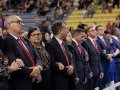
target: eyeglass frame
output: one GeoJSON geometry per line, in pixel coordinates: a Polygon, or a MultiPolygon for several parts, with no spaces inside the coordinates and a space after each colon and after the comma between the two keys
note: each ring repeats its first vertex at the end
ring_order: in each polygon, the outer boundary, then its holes
{"type": "Polygon", "coordinates": [[[43,34],[39,33],[36,33],[38,34],[33,34],[29,35],[34,37],[35,36],[41,36],[43,34]]]}
{"type": "Polygon", "coordinates": [[[21,20],[17,20],[15,21],[8,22],[10,23],[8,24],[12,23],[16,23],[23,24],[23,21],[21,20]]]}

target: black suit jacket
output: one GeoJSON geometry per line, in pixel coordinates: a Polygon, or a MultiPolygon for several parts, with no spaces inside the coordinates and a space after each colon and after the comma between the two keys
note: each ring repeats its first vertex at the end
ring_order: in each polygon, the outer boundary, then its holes
{"type": "MultiPolygon", "coordinates": [[[[84,80],[86,76],[87,78],[89,68],[88,59],[89,59],[87,54],[85,54],[85,52],[84,48],[82,48],[82,52],[81,55],[76,44],[73,40],[71,45],[74,50],[75,61],[75,65],[78,78],[79,76],[80,82],[81,84],[84,80]]],[[[86,51],[86,53],[87,53],[87,52],[86,51]]]]}
{"type": "MultiPolygon", "coordinates": [[[[31,70],[27,68],[32,67],[32,63],[27,55],[23,50],[18,42],[12,35],[8,34],[3,40],[4,44],[4,48],[3,51],[4,53],[8,58],[10,64],[16,59],[18,58],[22,59],[23,63],[24,61],[25,67],[24,66],[22,70],[19,70],[12,73],[10,81],[10,86],[11,90],[31,90],[32,82],[32,77],[31,79],[30,74],[32,70],[31,70]]],[[[30,42],[26,39],[25,38],[21,38],[22,41],[30,53],[34,59],[36,63],[37,64],[41,65],[40,59],[37,55],[30,42]]]]}
{"type": "MultiPolygon", "coordinates": [[[[93,44],[90,40],[91,39],[86,39],[88,40],[84,41],[83,46],[86,50],[88,52],[89,58],[89,62],[90,68],[93,73],[93,75],[97,75],[101,72],[103,72],[100,58],[100,52],[98,49],[98,53],[96,50],[93,44]]],[[[97,44],[98,48],[99,50],[99,47],[97,44]]]]}
{"type": "Polygon", "coordinates": [[[109,39],[107,37],[104,37],[104,39],[106,43],[106,45],[104,43],[99,37],[97,37],[97,42],[99,44],[99,47],[100,47],[100,56],[101,56],[101,62],[102,62],[102,64],[109,64],[109,60],[107,59],[107,55],[106,54],[110,54],[110,53],[113,53],[114,52],[112,48],[109,39]],[[103,50],[106,50],[106,54],[104,54],[103,50]],[[107,46],[106,46],[107,45],[107,46]]]}
{"type": "MultiPolygon", "coordinates": [[[[61,62],[65,67],[68,66],[66,59],[59,43],[54,36],[51,41],[47,43],[46,44],[46,49],[50,55],[51,57],[51,64],[52,78],[52,90],[69,90],[66,88],[69,88],[68,83],[68,78],[69,76],[67,74],[66,68],[63,70],[59,70],[58,65],[57,67],[56,62],[61,62]]],[[[66,44],[64,44],[66,52],[67,55],[69,60],[70,64],[72,64],[72,60],[71,55],[70,55],[67,47],[66,44]]]]}
{"type": "Polygon", "coordinates": [[[0,36],[0,49],[4,48],[3,47],[3,43],[2,36],[0,36]]]}

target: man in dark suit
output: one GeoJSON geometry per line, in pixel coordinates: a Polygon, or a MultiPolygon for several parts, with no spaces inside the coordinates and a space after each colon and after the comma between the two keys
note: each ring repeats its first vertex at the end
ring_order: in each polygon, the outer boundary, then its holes
{"type": "Polygon", "coordinates": [[[102,82],[104,87],[104,88],[108,85],[109,85],[110,82],[113,81],[115,82],[116,80],[115,79],[117,75],[116,70],[114,66],[115,66],[113,58],[112,59],[114,51],[113,50],[111,46],[110,39],[104,36],[104,30],[102,26],[100,25],[99,24],[96,28],[97,34],[97,42],[99,45],[100,50],[100,54],[101,62],[103,67],[104,77],[102,81],[104,82],[102,82]],[[111,67],[115,69],[114,70],[113,72],[112,69],[111,70],[109,66],[111,65],[111,67]],[[110,72],[112,73],[109,73],[110,72]]]}
{"type": "Polygon", "coordinates": [[[86,81],[88,74],[89,67],[88,62],[88,58],[89,60],[88,54],[85,49],[81,46],[81,44],[85,39],[85,34],[84,30],[80,29],[76,29],[73,34],[73,38],[72,43],[71,45],[74,50],[75,64],[75,68],[77,69],[75,69],[77,74],[75,78],[76,82],[76,90],[84,90],[83,84],[87,82],[86,81]]]}
{"type": "Polygon", "coordinates": [[[52,31],[54,35],[51,41],[46,44],[46,48],[49,53],[51,57],[51,64],[52,80],[52,90],[70,90],[69,81],[69,77],[73,74],[74,68],[72,64],[72,59],[70,54],[66,45],[63,41],[63,40],[66,36],[68,32],[68,29],[67,29],[65,24],[62,22],[55,22],[52,26],[52,31]]]}
{"type": "Polygon", "coordinates": [[[100,59],[100,55],[99,48],[97,44],[95,39],[96,37],[96,32],[94,28],[93,27],[94,26],[88,27],[87,32],[88,37],[86,41],[83,43],[83,47],[85,48],[88,53],[89,57],[89,63],[92,74],[91,72],[90,74],[89,77],[90,75],[89,84],[89,90],[94,90],[94,88],[99,87],[100,81],[101,78],[102,80],[103,76],[103,72],[101,63],[100,59]]]}
{"type": "Polygon", "coordinates": [[[40,58],[37,57],[37,55],[32,46],[27,39],[23,38],[20,38],[21,34],[24,32],[23,25],[24,25],[20,17],[16,16],[17,15],[13,15],[8,17],[5,19],[5,26],[7,30],[8,34],[3,40],[4,44],[4,48],[3,51],[4,53],[8,58],[10,64],[16,60],[17,58],[21,59],[24,63],[24,67],[20,70],[13,72],[9,81],[10,86],[10,90],[31,90],[32,85],[32,81],[33,79],[37,79],[38,81],[41,80],[40,73],[42,69],[41,65],[40,58]]]}

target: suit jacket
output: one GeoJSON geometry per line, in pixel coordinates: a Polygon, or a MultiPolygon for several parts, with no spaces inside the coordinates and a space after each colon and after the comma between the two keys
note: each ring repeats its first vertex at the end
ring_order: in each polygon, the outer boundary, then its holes
{"type": "MultiPolygon", "coordinates": [[[[51,57],[51,64],[52,78],[52,90],[69,90],[66,88],[69,88],[68,81],[68,77],[69,77],[67,73],[66,68],[63,70],[59,70],[58,65],[57,67],[56,62],[61,62],[65,67],[68,66],[66,59],[59,43],[54,36],[51,41],[47,43],[46,44],[46,49],[50,55],[51,57]]],[[[72,63],[73,65],[72,60],[72,59],[67,47],[66,44],[64,44],[65,50],[68,57],[68,59],[71,65],[72,63]]]]}
{"type": "Polygon", "coordinates": [[[81,55],[76,44],[73,40],[71,45],[74,50],[75,64],[76,71],[77,75],[78,76],[80,81],[78,82],[82,83],[85,79],[85,78],[88,74],[89,65],[88,64],[88,58],[89,60],[88,55],[85,54],[85,52],[84,48],[82,48],[82,52],[81,55]]]}
{"type": "Polygon", "coordinates": [[[84,43],[82,44],[85,49],[88,53],[89,58],[89,62],[90,68],[93,73],[93,75],[97,75],[101,72],[103,72],[100,58],[100,52],[99,47],[97,44],[98,49],[98,53],[96,50],[93,44],[89,38],[87,38],[86,41],[82,42],[84,43]]]}
{"type": "MultiPolygon", "coordinates": [[[[32,70],[31,70],[27,68],[32,67],[32,63],[27,55],[22,48],[18,42],[12,35],[8,34],[3,40],[4,44],[4,48],[3,50],[4,54],[8,57],[9,63],[10,65],[15,59],[19,58],[22,59],[23,63],[24,61],[25,67],[22,68],[22,70],[19,70],[12,73],[10,81],[10,86],[11,90],[31,90],[32,82],[32,77],[31,79],[30,74],[32,70]]],[[[26,39],[25,38],[21,38],[22,41],[32,56],[36,63],[37,64],[41,65],[40,58],[39,59],[36,53],[33,48],[33,47],[30,42],[26,39]]]]}
{"type": "Polygon", "coordinates": [[[3,41],[1,35],[0,37],[0,49],[4,48],[3,47],[3,41]]]}
{"type": "Polygon", "coordinates": [[[109,63],[109,60],[107,59],[107,55],[106,54],[110,54],[110,53],[113,53],[113,49],[112,49],[109,39],[107,37],[103,37],[106,43],[106,45],[104,44],[104,42],[100,39],[100,37],[97,37],[97,42],[99,44],[99,47],[100,47],[100,56],[101,56],[101,62],[102,62],[102,64],[108,64],[109,63]],[[106,50],[106,54],[103,52],[103,50],[106,50]],[[107,46],[106,46],[107,45],[107,46]]]}

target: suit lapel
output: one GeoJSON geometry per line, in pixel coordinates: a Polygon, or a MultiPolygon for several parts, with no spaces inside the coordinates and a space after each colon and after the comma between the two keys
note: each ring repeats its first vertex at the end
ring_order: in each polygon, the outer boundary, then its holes
{"type": "Polygon", "coordinates": [[[25,62],[29,62],[29,64],[31,64],[33,63],[29,60],[31,59],[27,59],[29,58],[25,51],[24,51],[18,42],[12,35],[8,34],[7,36],[11,42],[12,45],[10,46],[14,46],[13,47],[15,50],[15,55],[17,55],[16,58],[20,58],[21,59],[25,62]],[[20,55],[19,56],[19,54],[20,54],[20,55]],[[22,57],[21,58],[21,56],[22,56],[22,57]]]}
{"type": "Polygon", "coordinates": [[[73,48],[79,53],[80,57],[81,55],[75,42],[73,41],[72,40],[72,44],[73,48]]]}
{"type": "MultiPolygon", "coordinates": [[[[98,53],[94,45],[88,37],[88,42],[91,46],[91,47],[93,50],[94,51],[97,53],[98,53]]],[[[98,48],[98,43],[97,46],[98,48]]]]}
{"type": "Polygon", "coordinates": [[[107,47],[105,48],[109,49],[110,48],[110,44],[109,40],[107,40],[104,36],[104,39],[106,43],[107,47]]]}
{"type": "MultiPolygon", "coordinates": [[[[16,45],[16,46],[19,50],[20,51],[23,53],[24,53],[25,56],[29,58],[27,54],[22,48],[16,39],[16,43],[15,41],[16,45]]],[[[26,46],[24,42],[23,41],[22,39],[22,43],[23,42],[25,46],[26,46]]],[[[26,47],[27,49],[29,48],[27,47],[26,47]]],[[[29,50],[28,49],[28,51],[29,51],[29,50]]]]}
{"type": "MultiPolygon", "coordinates": [[[[102,44],[102,46],[104,46],[105,48],[108,48],[108,47],[106,47],[106,45],[104,43],[99,37],[97,37],[99,42],[102,44]]],[[[105,42],[107,42],[105,41],[105,42]]],[[[107,43],[106,44],[107,44],[107,43]]]]}
{"type": "Polygon", "coordinates": [[[25,41],[22,37],[21,39],[22,41],[26,47],[29,52],[32,56],[33,57],[34,57],[33,53],[28,45],[27,41],[26,43],[25,41]]]}
{"type": "Polygon", "coordinates": [[[63,55],[65,59],[65,57],[61,47],[59,43],[54,36],[53,39],[54,42],[53,42],[58,50],[59,50],[60,54],[62,54],[62,57],[63,55]]]}

